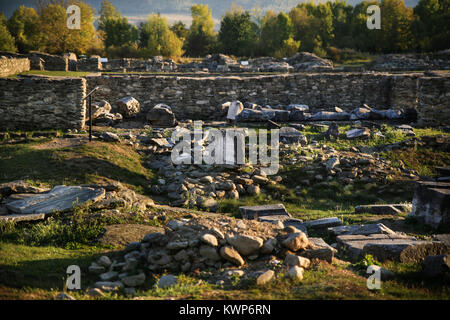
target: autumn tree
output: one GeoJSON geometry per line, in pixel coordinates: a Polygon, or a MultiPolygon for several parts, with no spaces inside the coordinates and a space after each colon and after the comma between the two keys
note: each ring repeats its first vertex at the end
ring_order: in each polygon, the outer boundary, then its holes
{"type": "Polygon", "coordinates": [[[228,54],[232,54],[240,56],[250,56],[254,54],[256,48],[256,44],[258,36],[258,27],[251,19],[250,13],[248,11],[244,11],[240,9],[229,10],[222,18],[219,34],[219,39],[221,46],[221,51],[228,54]]]}
{"type": "Polygon", "coordinates": [[[38,49],[39,43],[39,17],[35,9],[27,7],[22,5],[14,11],[7,24],[8,29],[11,34],[15,38],[15,42],[19,51],[25,53],[29,51],[38,49]]]}
{"type": "Polygon", "coordinates": [[[413,9],[416,16],[416,20],[413,25],[414,31],[416,35],[417,45],[417,49],[424,51],[441,50],[450,48],[450,0],[420,0],[416,7],[413,9]]]}
{"type": "Polygon", "coordinates": [[[217,43],[216,36],[214,32],[214,21],[212,17],[211,10],[208,5],[196,4],[191,7],[192,22],[189,34],[187,38],[186,46],[187,54],[191,56],[203,56],[214,51],[215,51],[217,43]]]}
{"type": "Polygon", "coordinates": [[[281,53],[284,45],[291,45],[292,47],[293,42],[288,39],[293,38],[294,34],[294,27],[292,22],[289,16],[281,11],[278,15],[272,11],[267,11],[262,20],[261,41],[265,55],[273,55],[277,52],[281,53]]]}
{"type": "Polygon", "coordinates": [[[40,49],[50,53],[62,53],[70,51],[79,54],[85,53],[92,45],[96,40],[96,33],[94,25],[94,13],[92,8],[87,4],[81,1],[68,1],[69,5],[74,4],[80,7],[81,18],[80,21],[80,29],[69,29],[67,26],[67,16],[66,9],[60,5],[51,4],[42,9],[39,19],[40,33],[41,31],[40,42],[40,49]]]}
{"type": "Polygon", "coordinates": [[[17,47],[15,45],[14,37],[10,34],[6,25],[7,20],[6,19],[3,13],[0,13],[0,51],[15,52],[17,51],[17,47]]]}
{"type": "Polygon", "coordinates": [[[175,33],[169,29],[169,25],[166,18],[162,17],[158,14],[151,14],[148,18],[146,22],[140,25],[140,40],[141,46],[147,49],[148,55],[153,56],[160,55],[170,57],[179,57],[184,53],[182,49],[183,45],[183,41],[179,39],[175,33]]]}

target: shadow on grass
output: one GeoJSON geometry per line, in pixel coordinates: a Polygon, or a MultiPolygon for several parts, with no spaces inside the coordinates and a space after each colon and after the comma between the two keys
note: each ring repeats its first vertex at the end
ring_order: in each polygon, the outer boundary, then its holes
{"type": "Polygon", "coordinates": [[[31,148],[35,143],[3,146],[0,150],[0,182],[6,182],[19,179],[28,179],[51,185],[65,184],[69,185],[89,183],[95,182],[104,178],[116,180],[129,185],[144,189],[153,174],[142,167],[140,156],[120,146],[101,144],[84,145],[71,148],[51,149],[37,149],[31,148]]]}

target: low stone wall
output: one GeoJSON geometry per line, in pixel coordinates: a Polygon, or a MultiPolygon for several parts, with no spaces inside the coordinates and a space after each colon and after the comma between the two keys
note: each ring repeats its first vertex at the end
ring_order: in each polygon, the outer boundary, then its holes
{"type": "Polygon", "coordinates": [[[34,70],[62,71],[69,71],[69,61],[68,57],[56,55],[52,55],[40,52],[35,51],[31,51],[28,55],[31,61],[31,69],[34,70]]]}
{"type": "Polygon", "coordinates": [[[5,77],[16,74],[22,72],[31,70],[30,69],[30,60],[27,58],[9,58],[2,56],[0,58],[0,77],[5,77]]]}
{"type": "Polygon", "coordinates": [[[418,90],[418,117],[427,125],[433,125],[437,124],[448,125],[450,124],[450,76],[445,77],[424,77],[419,79],[418,90]]]}
{"type": "Polygon", "coordinates": [[[13,130],[54,129],[80,129],[84,127],[85,117],[85,102],[82,100],[86,94],[86,80],[82,78],[42,78],[6,78],[0,79],[0,131],[13,130]]]}
{"type": "Polygon", "coordinates": [[[311,111],[332,109],[335,105],[349,111],[365,103],[372,107],[380,109],[417,107],[418,92],[417,87],[420,74],[406,74],[396,75],[381,73],[301,73],[293,74],[239,77],[228,76],[214,77],[152,76],[116,76],[108,75],[87,77],[88,91],[99,85],[100,89],[95,95],[96,100],[104,99],[114,104],[116,100],[126,96],[134,96],[141,104],[144,113],[158,103],[165,103],[171,106],[178,119],[196,119],[213,120],[222,119],[220,105],[228,101],[239,100],[245,102],[251,102],[263,105],[268,104],[272,105],[297,103],[310,105],[311,111]]]}

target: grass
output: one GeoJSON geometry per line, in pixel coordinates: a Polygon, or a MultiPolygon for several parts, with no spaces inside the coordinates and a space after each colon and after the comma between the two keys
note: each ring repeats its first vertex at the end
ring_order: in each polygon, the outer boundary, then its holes
{"type": "MultiPolygon", "coordinates": [[[[82,206],[71,216],[56,215],[44,221],[17,224],[4,224],[0,226],[0,299],[53,299],[62,290],[67,268],[71,264],[80,265],[82,272],[82,290],[68,292],[78,299],[92,299],[85,294],[87,290],[98,278],[87,273],[88,266],[102,254],[115,255],[117,249],[96,244],[94,240],[102,233],[105,225],[132,223],[162,226],[161,222],[136,213],[132,208],[122,208],[119,215],[99,216],[82,206]]],[[[145,285],[137,290],[136,295],[146,299],[163,299],[167,298],[186,299],[449,299],[449,286],[443,281],[424,281],[420,275],[421,265],[389,262],[378,263],[399,275],[395,280],[383,282],[381,291],[369,291],[366,286],[365,265],[379,262],[367,259],[353,265],[319,263],[305,272],[303,281],[293,281],[279,276],[273,282],[261,287],[257,286],[254,280],[247,281],[237,278],[230,284],[220,285],[208,282],[208,271],[198,274],[178,274],[180,280],[176,286],[165,289],[154,287],[160,276],[148,275],[145,285]]],[[[157,177],[143,165],[148,160],[132,148],[119,143],[107,143],[98,141],[67,147],[43,148],[51,139],[29,139],[22,143],[2,144],[0,148],[0,183],[17,179],[27,179],[35,185],[53,186],[59,184],[69,185],[100,182],[111,179],[120,181],[137,192],[145,193],[149,184],[157,177]]],[[[385,185],[357,183],[346,187],[334,180],[324,184],[302,185],[298,182],[308,177],[301,165],[290,165],[281,171],[284,180],[276,185],[265,186],[263,194],[234,200],[226,199],[219,202],[219,211],[238,215],[238,206],[274,203],[283,203],[291,214],[306,221],[325,217],[336,216],[342,219],[344,224],[373,222],[388,218],[375,215],[354,213],[354,206],[360,204],[396,202],[411,202],[413,184],[392,180],[385,185]],[[384,188],[385,193],[380,193],[380,187],[384,188]]],[[[416,170],[421,174],[432,175],[434,166],[450,164],[450,154],[445,151],[419,147],[392,151],[382,155],[390,160],[393,166],[403,166],[416,170]]],[[[308,126],[304,132],[309,138],[341,150],[354,146],[380,146],[410,139],[389,127],[381,128],[386,138],[352,142],[342,139],[332,142],[322,139],[318,129],[308,126]]],[[[417,225],[407,219],[406,224],[419,237],[428,236],[436,232],[417,225]]],[[[442,131],[435,129],[415,129],[416,137],[446,135],[442,131]]],[[[130,299],[134,297],[121,292],[105,294],[101,299],[130,299]]],[[[334,240],[322,233],[310,231],[309,236],[321,236],[330,243],[334,240]]],[[[32,137],[31,132],[16,132],[32,137]]],[[[341,132],[351,127],[341,126],[341,132]]]]}
{"type": "Polygon", "coordinates": [[[25,71],[19,74],[20,75],[26,75],[24,76],[31,75],[43,76],[56,77],[84,77],[90,74],[90,72],[70,71],[64,72],[66,71],[45,71],[35,70],[31,70],[29,71],[25,71]]]}
{"type": "Polygon", "coordinates": [[[110,179],[120,181],[136,191],[143,192],[154,176],[152,172],[143,166],[144,157],[138,154],[132,147],[114,143],[108,143],[96,141],[90,143],[84,142],[79,145],[71,147],[64,147],[52,149],[40,148],[49,139],[39,139],[25,143],[3,145],[0,149],[0,183],[20,179],[28,179],[33,180],[38,184],[54,186],[60,184],[72,185],[94,183],[110,179]]]}
{"type": "MultiPolygon", "coordinates": [[[[381,291],[371,291],[366,288],[366,276],[363,272],[355,273],[343,265],[320,263],[314,265],[304,273],[304,279],[300,281],[294,281],[282,277],[282,270],[274,281],[261,287],[256,285],[255,281],[239,281],[223,286],[207,282],[207,275],[179,274],[177,285],[163,290],[155,286],[159,277],[148,276],[146,282],[142,288],[138,288],[135,295],[139,296],[143,299],[162,299],[166,298],[187,299],[288,299],[292,300],[303,299],[449,299],[449,288],[445,283],[431,282],[422,283],[414,277],[418,266],[410,265],[401,267],[391,264],[390,269],[400,274],[398,280],[383,282],[381,291]]],[[[0,274],[0,299],[8,298],[35,299],[53,299],[63,288],[63,282],[66,276],[66,270],[69,265],[79,265],[82,271],[82,289],[78,291],[71,291],[68,293],[78,299],[92,299],[85,295],[87,288],[93,284],[97,278],[86,273],[87,267],[101,255],[105,253],[105,249],[86,247],[70,250],[50,246],[40,247],[33,247],[0,242],[0,264],[2,268],[0,274]]],[[[133,297],[120,292],[114,293],[108,293],[100,299],[129,299],[133,297]]]]}

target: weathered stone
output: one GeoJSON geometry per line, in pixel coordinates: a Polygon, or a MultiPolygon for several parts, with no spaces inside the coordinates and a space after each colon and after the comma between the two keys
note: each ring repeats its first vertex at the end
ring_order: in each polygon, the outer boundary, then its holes
{"type": "Polygon", "coordinates": [[[115,282],[107,281],[99,281],[94,284],[94,286],[97,288],[105,292],[117,291],[118,290],[122,288],[123,288],[123,283],[120,281],[113,281],[115,282]]]}
{"type": "Polygon", "coordinates": [[[242,235],[230,236],[227,235],[226,238],[227,242],[236,248],[239,253],[245,256],[251,255],[252,254],[256,252],[261,248],[263,244],[263,240],[261,238],[253,236],[246,235],[242,235]]]}
{"type": "Polygon", "coordinates": [[[314,238],[312,237],[308,239],[310,243],[306,250],[299,252],[298,254],[311,260],[316,259],[327,261],[328,263],[332,263],[334,254],[337,250],[332,247],[325,242],[322,238],[314,238]]]}
{"type": "Polygon", "coordinates": [[[31,193],[34,194],[41,193],[49,191],[49,189],[44,188],[40,188],[33,186],[27,182],[23,180],[16,180],[11,182],[0,184],[0,195],[4,196],[4,197],[8,196],[12,194],[18,194],[16,193],[25,194],[31,193]]]}
{"type": "Polygon", "coordinates": [[[383,204],[379,205],[360,205],[355,207],[355,213],[361,213],[382,214],[387,214],[398,215],[398,214],[410,212],[412,208],[412,204],[383,204]]]}
{"type": "Polygon", "coordinates": [[[307,228],[318,229],[322,229],[341,225],[342,223],[340,219],[336,217],[332,217],[330,218],[325,218],[309,221],[303,223],[307,228]]]}
{"type": "Polygon", "coordinates": [[[304,146],[305,144],[306,146],[308,142],[307,137],[300,132],[296,129],[291,127],[282,127],[279,132],[280,140],[281,142],[286,143],[299,143],[304,146]]]}
{"type": "Polygon", "coordinates": [[[259,276],[258,277],[256,281],[257,285],[263,285],[269,282],[274,278],[275,274],[276,273],[272,270],[268,270],[259,276]]]}
{"type": "Polygon", "coordinates": [[[336,240],[337,240],[339,250],[346,254],[351,260],[355,261],[366,254],[372,254],[377,259],[381,261],[386,260],[400,260],[401,253],[410,246],[429,243],[426,241],[419,241],[412,237],[399,235],[373,234],[371,235],[345,235],[337,236],[336,240]]]}
{"type": "Polygon", "coordinates": [[[310,264],[310,260],[307,258],[291,254],[287,254],[289,255],[286,255],[284,262],[287,266],[297,266],[301,267],[305,269],[309,268],[310,264]]]}
{"type": "Polygon", "coordinates": [[[96,263],[92,263],[89,267],[88,269],[89,273],[96,274],[100,274],[105,272],[105,267],[101,266],[96,263]]]}
{"type": "Polygon", "coordinates": [[[119,142],[120,140],[119,136],[117,134],[109,132],[104,132],[100,135],[100,139],[107,142],[119,142]]]}
{"type": "Polygon", "coordinates": [[[381,223],[376,224],[358,225],[347,225],[327,228],[327,231],[336,236],[341,235],[361,235],[380,234],[384,234],[395,235],[396,233],[381,223]]]}
{"type": "Polygon", "coordinates": [[[355,128],[357,129],[352,129],[346,132],[346,137],[349,139],[364,138],[368,138],[370,135],[370,130],[367,128],[355,128]]]}
{"type": "Polygon", "coordinates": [[[154,107],[148,112],[146,117],[149,122],[153,125],[159,127],[172,127],[176,125],[177,123],[174,113],[173,113],[171,108],[167,105],[163,104],[158,104],[154,107]]]}
{"type": "Polygon", "coordinates": [[[418,182],[416,185],[412,205],[413,206],[412,211],[409,216],[413,217],[434,228],[450,225],[450,183],[438,182],[418,182]]]}
{"type": "Polygon", "coordinates": [[[300,267],[296,266],[294,266],[290,268],[286,274],[286,278],[287,277],[291,279],[299,280],[303,280],[303,273],[304,269],[300,267]]]}
{"type": "Polygon", "coordinates": [[[272,253],[276,246],[277,242],[278,241],[274,238],[271,238],[266,240],[260,250],[260,252],[264,254],[268,254],[272,253]]]}
{"type": "Polygon", "coordinates": [[[202,245],[199,250],[200,255],[210,260],[215,261],[219,261],[220,259],[220,257],[218,253],[216,248],[208,245],[202,245]]]}
{"type": "Polygon", "coordinates": [[[203,234],[201,237],[201,241],[208,245],[212,246],[213,247],[217,247],[218,245],[218,241],[217,239],[214,235],[210,234],[203,234]]]}
{"type": "Polygon", "coordinates": [[[229,246],[224,246],[220,249],[220,253],[221,257],[225,259],[238,266],[241,266],[245,264],[245,262],[241,256],[233,247],[229,246]]]}
{"type": "Polygon", "coordinates": [[[435,255],[439,255],[443,254],[450,253],[450,247],[443,243],[429,242],[427,243],[419,244],[410,246],[405,249],[401,253],[399,257],[400,261],[406,263],[420,263],[428,256],[435,255]]]}
{"type": "Polygon", "coordinates": [[[305,233],[301,232],[297,232],[295,233],[291,233],[282,243],[285,247],[294,252],[300,250],[300,249],[304,249],[309,245],[309,241],[305,233]]]}
{"type": "Polygon", "coordinates": [[[259,217],[265,216],[280,215],[290,217],[290,215],[286,210],[286,209],[283,204],[270,204],[272,205],[249,206],[243,206],[239,207],[239,210],[243,218],[248,219],[256,219],[259,217]]]}
{"type": "Polygon", "coordinates": [[[139,286],[145,283],[145,278],[146,280],[145,274],[141,272],[140,274],[129,276],[123,277],[121,280],[124,285],[130,287],[134,287],[139,286]]]}
{"type": "Polygon", "coordinates": [[[55,186],[50,192],[32,197],[22,200],[18,200],[7,204],[7,208],[12,211],[17,213],[26,214],[42,213],[47,214],[54,212],[63,211],[72,209],[74,205],[81,205],[89,201],[94,202],[105,197],[105,189],[95,189],[72,186],[55,186]]]}
{"type": "Polygon", "coordinates": [[[177,277],[173,275],[165,275],[160,278],[157,284],[158,287],[163,289],[166,288],[176,285],[178,281],[177,277]]]}
{"type": "Polygon", "coordinates": [[[97,264],[106,268],[110,267],[110,266],[112,263],[108,256],[102,256],[97,260],[97,264]]]}
{"type": "Polygon", "coordinates": [[[103,281],[109,281],[113,280],[118,277],[118,272],[114,271],[110,271],[105,273],[100,274],[100,279],[103,281]]]}
{"type": "Polygon", "coordinates": [[[124,97],[116,102],[117,108],[118,106],[119,113],[123,115],[124,118],[131,117],[137,115],[140,111],[140,105],[139,101],[132,97],[124,97]]]}

